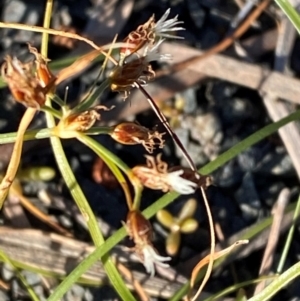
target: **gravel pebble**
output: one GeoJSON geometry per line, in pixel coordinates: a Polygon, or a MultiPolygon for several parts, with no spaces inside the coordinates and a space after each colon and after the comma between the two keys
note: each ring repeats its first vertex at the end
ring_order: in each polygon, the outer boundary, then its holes
{"type": "Polygon", "coordinates": [[[5,281],[9,281],[13,278],[15,274],[14,270],[10,264],[4,263],[2,266],[1,271],[1,275],[3,280],[5,281]]]}
{"type": "MultiPolygon", "coordinates": [[[[4,0],[5,4],[2,15],[2,21],[7,22],[22,23],[30,25],[36,25],[42,13],[43,6],[42,2],[37,2],[31,5],[25,1],[15,0],[9,1],[5,1],[4,0]]],[[[21,42],[26,42],[30,41],[35,33],[28,31],[16,31],[13,29],[2,29],[3,31],[1,42],[4,47],[5,48],[9,47],[14,41],[21,42]]]]}
{"type": "Polygon", "coordinates": [[[0,300],[3,301],[10,301],[11,300],[9,296],[4,291],[0,290],[0,300]]]}
{"type": "Polygon", "coordinates": [[[251,221],[258,218],[259,213],[262,207],[261,204],[256,188],[254,183],[253,174],[249,172],[247,172],[244,176],[242,182],[242,184],[235,194],[235,197],[237,201],[240,205],[240,210],[241,208],[243,216],[247,221],[251,221]]]}

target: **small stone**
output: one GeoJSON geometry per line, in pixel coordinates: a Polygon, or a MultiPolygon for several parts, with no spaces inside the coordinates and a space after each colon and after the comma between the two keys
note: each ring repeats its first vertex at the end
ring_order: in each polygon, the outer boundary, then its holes
{"type": "Polygon", "coordinates": [[[291,176],[295,174],[295,171],[291,160],[289,156],[283,148],[277,148],[276,147],[275,152],[269,153],[262,159],[260,163],[257,167],[255,171],[259,173],[269,174],[279,176],[291,176]]]}
{"type": "Polygon", "coordinates": [[[248,172],[244,175],[241,187],[239,188],[235,194],[236,201],[240,204],[240,208],[245,219],[249,221],[253,220],[257,218],[261,209],[261,203],[257,193],[256,188],[254,182],[252,173],[248,172]]]}
{"type": "Polygon", "coordinates": [[[2,279],[5,281],[10,281],[15,275],[15,274],[14,270],[12,266],[6,263],[4,263],[1,270],[2,279]]]}
{"type": "Polygon", "coordinates": [[[84,293],[84,295],[83,300],[86,301],[95,301],[95,300],[91,291],[89,290],[91,289],[86,289],[84,293]]]}
{"type": "MultiPolygon", "coordinates": [[[[178,138],[184,147],[186,148],[188,147],[189,139],[189,130],[181,127],[174,129],[175,134],[179,137],[178,138]]],[[[180,157],[181,157],[180,152],[180,151],[178,148],[179,152],[176,154],[180,157]]]]}
{"type": "Polygon", "coordinates": [[[70,217],[69,217],[65,215],[61,215],[57,217],[59,221],[60,224],[64,227],[68,229],[72,229],[73,227],[73,223],[70,217]]]}
{"type": "Polygon", "coordinates": [[[81,286],[76,284],[72,286],[71,291],[75,294],[79,296],[83,296],[85,291],[85,289],[81,286]]]}
{"type": "MultiPolygon", "coordinates": [[[[10,1],[6,1],[6,5],[4,7],[2,14],[4,22],[8,22],[21,23],[29,25],[36,25],[42,13],[43,6],[41,2],[30,5],[28,1],[12,0],[10,1]]],[[[6,37],[5,41],[0,41],[5,43],[4,47],[8,47],[13,41],[18,41],[18,43],[22,42],[26,42],[30,41],[35,33],[31,31],[17,31],[13,29],[3,29],[3,36],[6,37]],[[13,40],[10,38],[13,34],[14,36],[13,40]]]]}
{"type": "Polygon", "coordinates": [[[197,108],[197,102],[195,88],[189,88],[180,93],[176,94],[175,101],[175,107],[180,111],[184,110],[183,111],[184,113],[189,114],[194,113],[197,108]]]}
{"type": "Polygon", "coordinates": [[[20,296],[24,296],[25,294],[23,290],[21,288],[19,282],[16,278],[13,278],[11,282],[11,291],[12,299],[15,300],[19,300],[20,296]]]}
{"type": "Polygon", "coordinates": [[[230,187],[232,186],[240,183],[242,175],[242,173],[240,169],[237,165],[235,160],[231,160],[226,164],[215,172],[214,175],[214,181],[218,186],[225,187],[230,187]]]}
{"type": "Polygon", "coordinates": [[[253,171],[256,167],[257,166],[257,162],[261,159],[261,149],[253,147],[251,147],[241,153],[237,156],[237,160],[242,171],[246,172],[250,171],[249,172],[253,171]]]}
{"type": "Polygon", "coordinates": [[[206,13],[203,7],[200,3],[200,1],[188,0],[187,3],[188,8],[192,19],[194,22],[194,23],[198,29],[201,29],[203,25],[205,19],[206,13]]]}
{"type": "Polygon", "coordinates": [[[46,301],[47,299],[44,294],[44,289],[42,285],[36,285],[35,287],[34,285],[34,290],[39,299],[39,301],[46,301]]]}
{"type": "Polygon", "coordinates": [[[41,279],[40,275],[37,274],[26,270],[24,270],[20,273],[22,273],[26,280],[28,284],[28,285],[33,286],[37,285],[41,283],[41,279]]]}
{"type": "Polygon", "coordinates": [[[191,132],[191,137],[197,141],[202,145],[206,145],[208,143],[219,144],[223,137],[221,130],[221,124],[219,119],[215,113],[211,112],[207,112],[209,113],[202,114],[195,117],[189,116],[184,121],[191,132]]]}
{"type": "Polygon", "coordinates": [[[268,182],[266,184],[261,187],[263,187],[260,191],[260,197],[267,206],[272,207],[282,189],[286,188],[286,185],[282,182],[277,182],[270,184],[269,185],[268,182]]]}
{"type": "Polygon", "coordinates": [[[11,299],[10,298],[4,291],[0,290],[0,300],[3,301],[10,301],[11,299]]]}

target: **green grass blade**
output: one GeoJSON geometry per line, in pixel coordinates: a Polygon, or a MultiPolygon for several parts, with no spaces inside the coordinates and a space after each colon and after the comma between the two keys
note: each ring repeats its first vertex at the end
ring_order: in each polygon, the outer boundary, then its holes
{"type": "Polygon", "coordinates": [[[295,223],[299,216],[300,212],[300,194],[299,196],[297,202],[296,208],[294,212],[293,223],[288,233],[288,234],[281,256],[278,266],[277,271],[278,274],[281,274],[288,254],[288,252],[290,249],[295,229],[295,223]]]}
{"type": "Polygon", "coordinates": [[[109,81],[107,79],[103,81],[100,86],[95,88],[90,94],[87,98],[77,105],[72,111],[77,112],[83,112],[94,106],[98,98],[100,98],[100,97],[104,91],[108,86],[109,85],[109,81]]]}
{"type": "MultiPolygon", "coordinates": [[[[38,139],[41,139],[50,138],[52,135],[53,137],[51,129],[47,128],[45,129],[31,130],[27,130],[24,136],[24,141],[26,141],[38,139]]],[[[107,134],[111,132],[112,128],[110,127],[94,127],[85,132],[86,135],[94,135],[107,134]]],[[[0,134],[0,145],[3,144],[11,143],[15,142],[15,140],[17,135],[16,131],[11,133],[6,133],[0,134]]]]}
{"type": "Polygon", "coordinates": [[[300,35],[300,17],[298,13],[292,5],[286,0],[275,0],[275,1],[284,13],[286,14],[290,21],[291,21],[298,32],[300,35]]]}
{"type": "Polygon", "coordinates": [[[15,272],[17,276],[20,280],[24,286],[24,287],[27,291],[29,295],[33,301],[39,301],[39,297],[38,297],[33,289],[28,283],[25,277],[20,272],[16,267],[13,262],[10,259],[4,252],[0,250],[0,260],[12,266],[15,270],[15,272]]]}
{"type": "MultiPolygon", "coordinates": [[[[94,242],[97,247],[101,246],[104,242],[104,239],[100,231],[95,217],[69,165],[67,159],[65,155],[59,138],[53,137],[52,136],[51,141],[56,160],[62,175],[77,205],[82,213],[86,218],[89,231],[94,242]]],[[[112,260],[106,255],[103,259],[103,264],[109,279],[116,290],[125,300],[135,300],[123,281],[114,264],[112,260]]],[[[48,301],[56,301],[60,299],[71,287],[63,285],[58,287],[53,294],[49,297],[48,301]],[[61,297],[56,297],[59,295],[61,297]]]]}
{"type": "Polygon", "coordinates": [[[209,163],[199,170],[203,175],[209,174],[235,157],[239,154],[247,149],[251,146],[257,143],[263,139],[276,132],[278,129],[292,121],[300,120],[300,110],[297,111],[278,121],[270,124],[264,127],[248,137],[217,157],[217,158],[209,163]]]}
{"type": "Polygon", "coordinates": [[[300,276],[300,262],[298,262],[282,274],[277,278],[270,284],[260,293],[249,299],[247,300],[250,301],[264,301],[269,300],[279,291],[285,287],[292,281],[297,277],[300,276]]]}
{"type": "Polygon", "coordinates": [[[234,292],[240,289],[241,288],[252,285],[256,283],[258,283],[264,280],[273,279],[277,276],[267,276],[265,277],[261,277],[257,279],[250,280],[238,283],[226,288],[223,290],[203,300],[204,301],[209,301],[220,300],[220,298],[225,297],[225,296],[234,292]]]}

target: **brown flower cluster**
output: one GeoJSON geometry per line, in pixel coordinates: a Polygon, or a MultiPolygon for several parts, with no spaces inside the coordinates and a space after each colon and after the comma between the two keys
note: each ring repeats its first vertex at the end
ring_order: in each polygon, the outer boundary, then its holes
{"type": "Polygon", "coordinates": [[[120,49],[120,59],[118,64],[110,75],[110,86],[112,90],[124,93],[124,99],[126,99],[130,91],[133,87],[137,87],[137,83],[143,85],[150,81],[155,77],[155,73],[149,63],[156,60],[163,60],[171,58],[167,55],[161,55],[157,53],[158,48],[165,38],[179,38],[172,33],[184,29],[176,25],[183,23],[177,20],[177,15],[175,18],[167,20],[170,10],[167,10],[165,14],[156,23],[154,15],[145,23],[139,26],[136,30],[131,32],[124,40],[125,46],[120,49]]]}
{"type": "Polygon", "coordinates": [[[133,210],[128,213],[126,222],[125,226],[129,237],[132,239],[135,244],[134,250],[136,254],[145,267],[146,271],[152,276],[154,275],[155,271],[155,265],[158,265],[162,267],[166,267],[170,266],[164,262],[172,259],[170,257],[166,257],[160,256],[154,248],[151,242],[153,237],[152,227],[149,221],[137,210],[133,210]]]}
{"type": "MultiPolygon", "coordinates": [[[[110,90],[122,93],[126,99],[132,89],[146,84],[156,77],[150,62],[158,60],[170,59],[170,55],[162,55],[158,53],[158,48],[166,38],[178,38],[174,32],[185,29],[177,25],[182,23],[177,17],[167,20],[170,10],[165,13],[157,22],[153,14],[148,21],[129,34],[123,41],[124,45],[120,50],[118,63],[108,76],[110,90]]],[[[23,63],[14,57],[7,56],[1,70],[2,76],[7,83],[15,99],[26,106],[38,109],[45,104],[47,94],[55,89],[55,77],[48,68],[48,59],[43,57],[35,48],[29,46],[29,50],[35,57],[34,62],[23,63]]],[[[198,187],[207,185],[206,178],[191,170],[179,166],[168,170],[168,164],[161,159],[161,153],[156,157],[146,156],[146,165],[135,166],[132,170],[135,180],[139,180],[142,185],[151,189],[160,190],[164,192],[175,191],[181,194],[193,194],[198,187]]],[[[128,234],[135,244],[134,251],[143,263],[147,271],[153,276],[156,264],[164,267],[169,267],[165,262],[172,258],[160,256],[152,245],[152,228],[150,223],[141,213],[136,205],[131,207],[126,220],[126,227],[128,234]]],[[[89,101],[83,106],[70,109],[62,102],[56,101],[61,105],[62,112],[55,112],[54,108],[43,107],[48,110],[52,109],[53,114],[60,119],[57,125],[52,130],[52,134],[64,139],[76,137],[80,139],[79,133],[89,130],[101,116],[98,110],[111,110],[104,106],[89,107],[89,101]]],[[[163,148],[165,141],[163,137],[164,133],[160,133],[155,130],[150,130],[138,124],[131,122],[124,122],[113,127],[109,135],[118,142],[127,145],[141,144],[150,154],[154,152],[155,147],[163,148]]],[[[174,218],[170,223],[181,230],[175,231],[177,236],[192,224],[182,220],[176,222],[174,218]]],[[[105,177],[111,182],[110,174],[106,172],[103,161],[99,163],[103,173],[98,176],[97,181],[101,182],[105,181],[105,177]]]]}
{"type": "Polygon", "coordinates": [[[165,140],[161,137],[166,133],[160,133],[157,131],[152,131],[142,126],[132,122],[124,122],[116,126],[115,126],[111,134],[111,137],[118,142],[127,145],[132,145],[139,144],[143,145],[146,150],[150,153],[153,153],[155,146],[158,146],[159,148],[163,148],[165,140]]]}
{"type": "Polygon", "coordinates": [[[135,166],[132,170],[133,174],[138,178],[145,187],[156,190],[160,190],[164,192],[175,191],[181,194],[189,194],[194,193],[199,186],[199,183],[202,187],[206,187],[209,183],[207,177],[201,175],[187,168],[177,167],[168,170],[168,166],[167,163],[161,160],[161,154],[158,154],[156,158],[151,156],[146,155],[146,165],[141,165],[135,166]]]}
{"type": "Polygon", "coordinates": [[[57,126],[53,129],[53,133],[57,136],[64,139],[73,138],[75,137],[77,132],[84,132],[91,128],[97,120],[100,120],[101,116],[97,110],[101,109],[106,111],[111,109],[104,106],[100,105],[93,108],[83,112],[76,112],[68,111],[62,118],[59,122],[57,126]]]}
{"type": "Polygon", "coordinates": [[[55,76],[52,74],[47,65],[48,59],[43,57],[35,48],[29,45],[29,50],[35,57],[35,62],[23,63],[15,57],[7,56],[4,63],[1,68],[1,75],[8,85],[15,99],[26,106],[38,109],[45,104],[46,95],[50,90],[54,89],[55,76]]]}

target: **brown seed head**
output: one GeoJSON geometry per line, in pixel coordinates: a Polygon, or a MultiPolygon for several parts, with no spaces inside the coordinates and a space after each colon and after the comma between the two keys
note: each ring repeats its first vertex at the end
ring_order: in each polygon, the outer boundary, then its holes
{"type": "Polygon", "coordinates": [[[81,113],[75,113],[65,117],[66,118],[62,118],[58,124],[55,129],[55,134],[59,137],[64,139],[73,138],[75,137],[77,132],[83,132],[87,130],[93,126],[96,121],[100,119],[100,114],[95,110],[91,110],[81,113]]]}
{"type": "Polygon", "coordinates": [[[167,163],[161,160],[161,154],[158,154],[156,158],[151,156],[145,156],[147,165],[141,165],[135,166],[132,170],[133,174],[138,178],[145,187],[155,190],[161,190],[164,192],[170,191],[171,187],[168,182],[167,175],[167,163]]]}
{"type": "Polygon", "coordinates": [[[47,66],[47,59],[43,58],[37,51],[37,50],[29,45],[29,51],[33,53],[36,57],[35,64],[36,62],[36,68],[34,67],[34,63],[32,62],[25,64],[19,61],[18,59],[7,56],[1,68],[1,74],[3,78],[7,83],[15,99],[26,106],[38,109],[45,103],[46,95],[54,86],[55,77],[51,73],[47,66]]]}
{"type": "Polygon", "coordinates": [[[136,210],[133,210],[128,213],[126,221],[126,228],[129,236],[134,242],[136,246],[137,247],[142,246],[146,244],[150,244],[153,236],[152,229],[152,227],[149,221],[142,215],[140,211],[136,210]]]}
{"type": "Polygon", "coordinates": [[[155,272],[155,265],[158,265],[167,269],[168,265],[164,262],[171,260],[171,257],[164,257],[159,255],[153,246],[151,242],[153,237],[152,228],[150,222],[142,215],[140,211],[136,210],[131,210],[127,216],[126,227],[129,237],[133,240],[135,244],[134,251],[140,260],[144,265],[147,272],[153,276],[155,272]]]}
{"type": "Polygon", "coordinates": [[[165,142],[162,137],[165,133],[160,133],[157,131],[152,131],[142,126],[132,122],[123,122],[115,127],[112,133],[111,132],[111,137],[118,142],[123,144],[128,145],[142,144],[149,153],[152,153],[155,147],[163,148],[165,142]]]}
{"type": "Polygon", "coordinates": [[[153,29],[154,29],[155,23],[154,15],[152,15],[148,21],[142,25],[138,26],[138,28],[130,33],[130,34],[122,41],[128,45],[129,46],[127,46],[120,48],[120,59],[121,65],[124,60],[126,56],[127,57],[136,52],[142,48],[148,43],[153,44],[155,41],[155,33],[153,29]]]}
{"type": "Polygon", "coordinates": [[[201,187],[205,189],[212,184],[212,179],[210,176],[202,175],[199,173],[192,170],[192,169],[179,166],[175,166],[168,169],[168,172],[173,172],[179,170],[183,170],[181,177],[192,182],[196,183],[199,186],[197,187],[201,187]]]}
{"type": "Polygon", "coordinates": [[[107,111],[113,108],[113,105],[110,109],[105,106],[100,105],[95,107],[84,112],[74,112],[70,111],[62,118],[58,124],[54,129],[53,133],[57,136],[64,139],[73,138],[76,136],[77,132],[84,132],[91,128],[97,120],[100,120],[101,115],[96,111],[100,109],[107,111]]]}
{"type": "MultiPolygon", "coordinates": [[[[185,168],[179,168],[175,170],[170,171],[168,168],[167,163],[161,160],[161,153],[157,157],[145,156],[147,160],[147,165],[141,165],[135,166],[132,170],[133,174],[137,177],[144,186],[156,190],[161,190],[164,192],[175,191],[181,194],[190,194],[194,193],[198,186],[195,182],[183,176],[185,172],[185,168]]],[[[201,179],[199,175],[194,173],[196,180],[201,179]]]]}
{"type": "Polygon", "coordinates": [[[151,80],[155,77],[155,73],[153,70],[146,57],[140,57],[129,62],[121,66],[117,66],[111,73],[109,77],[110,79],[110,87],[112,91],[125,92],[125,98],[128,96],[129,92],[134,86],[135,81],[141,83],[139,84],[144,84],[151,80]]]}
{"type": "Polygon", "coordinates": [[[28,44],[29,50],[35,56],[36,72],[36,76],[40,83],[40,84],[47,92],[54,88],[54,83],[56,78],[51,72],[47,64],[50,60],[49,59],[44,57],[39,53],[38,53],[37,49],[33,47],[28,44]]]}

